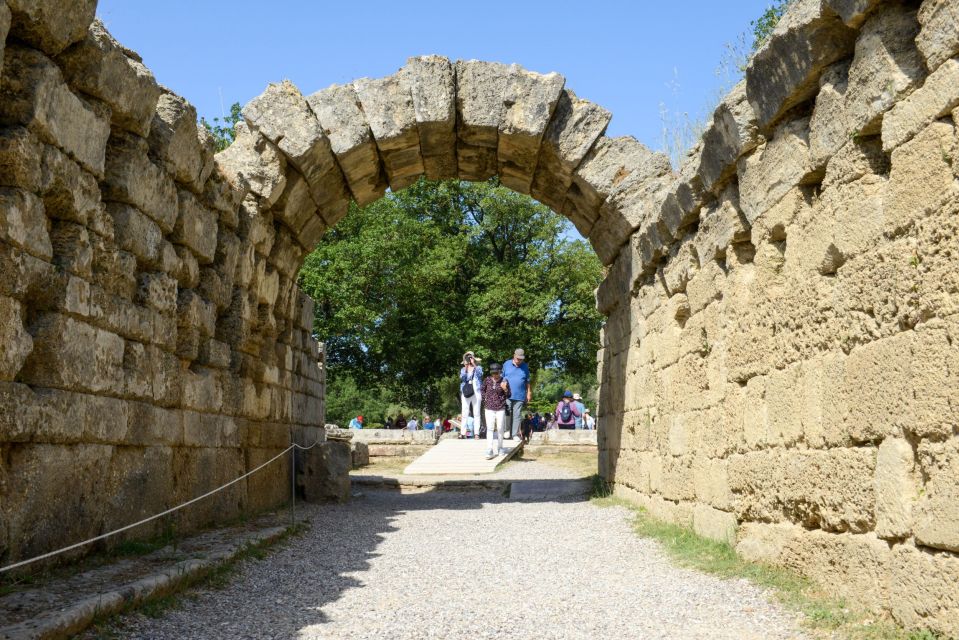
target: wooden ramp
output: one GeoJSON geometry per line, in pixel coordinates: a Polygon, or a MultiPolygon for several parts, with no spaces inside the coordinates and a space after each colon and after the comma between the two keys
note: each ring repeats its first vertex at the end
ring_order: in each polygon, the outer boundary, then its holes
{"type": "Polygon", "coordinates": [[[493,473],[498,466],[513,456],[521,447],[521,440],[503,440],[503,446],[506,453],[489,460],[486,459],[487,443],[485,439],[477,440],[466,440],[450,439],[441,441],[406,467],[404,471],[404,475],[460,475],[493,473]]]}

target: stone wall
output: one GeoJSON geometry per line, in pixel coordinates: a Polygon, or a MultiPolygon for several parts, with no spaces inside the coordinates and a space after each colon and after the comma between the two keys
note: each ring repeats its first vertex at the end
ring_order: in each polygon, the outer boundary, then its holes
{"type": "Polygon", "coordinates": [[[899,623],[959,636],[959,120],[959,1],[798,0],[751,62],[744,81],[719,104],[702,138],[665,192],[646,199],[640,228],[620,252],[597,296],[598,306],[608,317],[600,353],[600,467],[619,492],[643,504],[657,517],[693,527],[700,534],[732,543],[745,557],[792,567],[859,605],[889,612],[899,623]]]}
{"type": "MultiPolygon", "coordinates": [[[[287,448],[294,433],[306,443],[324,435],[322,350],[311,336],[313,304],[293,286],[303,248],[243,185],[230,181],[215,161],[211,137],[197,126],[195,108],[159,85],[136,54],[118,44],[94,18],[95,1],[0,0],[0,427],[0,565],[69,544],[159,512],[235,478],[287,448]]],[[[171,521],[181,530],[275,505],[290,498],[289,460],[285,457],[258,474],[183,512],[171,521]]],[[[168,519],[130,533],[143,537],[171,524],[168,519]]]]}

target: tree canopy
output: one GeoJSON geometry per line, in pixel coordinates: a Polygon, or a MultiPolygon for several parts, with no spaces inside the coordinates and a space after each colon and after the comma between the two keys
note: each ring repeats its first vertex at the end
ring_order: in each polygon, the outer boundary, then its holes
{"type": "Polygon", "coordinates": [[[527,197],[501,186],[495,179],[482,183],[422,180],[363,208],[353,205],[349,214],[330,231],[300,269],[299,284],[316,302],[314,332],[326,345],[329,388],[328,418],[341,423],[365,409],[368,422],[382,420],[382,414],[408,407],[418,410],[457,412],[459,363],[465,350],[474,350],[486,365],[509,358],[516,347],[524,347],[534,379],[546,368],[552,387],[560,375],[585,394],[595,385],[595,357],[602,318],[594,308],[593,291],[602,277],[602,267],[589,246],[582,239],[572,239],[568,221],[527,197]]]}

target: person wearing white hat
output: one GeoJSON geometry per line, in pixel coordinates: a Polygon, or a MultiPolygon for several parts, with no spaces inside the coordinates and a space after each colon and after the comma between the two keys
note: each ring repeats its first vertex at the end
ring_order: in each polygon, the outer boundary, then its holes
{"type": "Polygon", "coordinates": [[[579,410],[579,415],[576,416],[575,421],[575,430],[581,430],[584,428],[584,424],[583,415],[586,409],[582,401],[581,395],[576,392],[573,396],[573,401],[576,405],[579,410]]]}
{"type": "Polygon", "coordinates": [[[584,410],[584,415],[583,417],[586,430],[594,430],[596,422],[590,413],[588,408],[584,410]]]}
{"type": "Polygon", "coordinates": [[[481,387],[483,380],[483,369],[478,363],[482,361],[475,357],[474,352],[468,350],[463,357],[460,375],[460,386],[462,417],[462,424],[459,437],[463,439],[466,435],[466,426],[467,418],[472,414],[475,426],[480,423],[481,387]]]}

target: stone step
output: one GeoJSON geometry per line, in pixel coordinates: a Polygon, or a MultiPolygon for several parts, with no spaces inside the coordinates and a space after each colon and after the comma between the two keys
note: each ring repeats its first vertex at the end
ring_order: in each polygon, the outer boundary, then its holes
{"type": "Polygon", "coordinates": [[[495,472],[498,466],[510,458],[523,447],[520,440],[503,441],[505,453],[489,460],[486,459],[487,444],[486,440],[443,440],[408,465],[404,471],[404,475],[442,475],[485,474],[495,472]]]}

